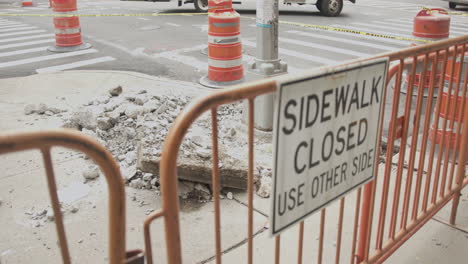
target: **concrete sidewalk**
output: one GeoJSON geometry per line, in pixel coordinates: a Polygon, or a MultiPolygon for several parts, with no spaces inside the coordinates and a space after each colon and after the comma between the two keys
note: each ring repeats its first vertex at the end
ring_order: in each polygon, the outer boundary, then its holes
{"type": "MultiPolygon", "coordinates": [[[[0,131],[7,132],[22,130],[39,130],[55,128],[62,124],[61,116],[24,115],[24,106],[33,103],[43,103],[69,110],[77,109],[83,104],[117,86],[122,86],[124,91],[144,89],[153,94],[168,92],[175,94],[190,94],[202,97],[212,91],[198,85],[130,72],[102,71],[71,71],[51,74],[42,74],[25,77],[0,80],[0,131]]],[[[32,256],[36,263],[61,263],[60,254],[57,246],[54,223],[40,217],[40,213],[47,208],[49,203],[41,157],[36,151],[0,156],[0,240],[0,263],[29,263],[32,256]]],[[[58,148],[53,153],[57,174],[59,190],[70,195],[62,196],[65,219],[72,256],[76,263],[104,263],[107,258],[107,208],[106,184],[102,176],[95,182],[82,184],[82,171],[89,163],[82,154],[58,148]]],[[[447,225],[451,202],[431,220],[393,255],[386,263],[465,263],[468,256],[468,196],[465,188],[460,204],[457,222],[459,229],[447,225]]],[[[181,221],[184,263],[214,263],[213,202],[202,203],[187,200],[181,202],[181,221]]],[[[246,205],[247,197],[246,192],[234,192],[234,200],[222,199],[221,208],[223,263],[246,263],[247,245],[247,209],[246,205]]],[[[143,248],[143,220],[150,211],[160,209],[162,199],[153,191],[127,187],[127,249],[143,248]]],[[[274,239],[270,237],[267,227],[270,200],[255,196],[254,234],[254,259],[256,263],[271,263],[273,259],[274,239]]],[[[317,256],[318,221],[320,213],[306,219],[304,263],[315,263],[317,256]]],[[[338,201],[327,209],[326,241],[324,247],[324,263],[334,263],[336,225],[338,201]]],[[[295,262],[297,257],[297,226],[282,236],[282,263],[295,262]]],[[[152,229],[155,260],[159,263],[165,263],[165,257],[162,221],[157,221],[152,229]]],[[[354,212],[355,194],[351,193],[346,200],[343,245],[348,245],[352,235],[353,218],[346,217],[354,212]]],[[[341,263],[349,263],[351,249],[343,246],[341,263]]]]}

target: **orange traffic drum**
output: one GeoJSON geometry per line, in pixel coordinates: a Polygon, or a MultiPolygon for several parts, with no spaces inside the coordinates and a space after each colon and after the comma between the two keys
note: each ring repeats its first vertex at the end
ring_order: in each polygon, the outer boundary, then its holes
{"type": "Polygon", "coordinates": [[[440,39],[449,37],[450,23],[450,17],[447,11],[443,9],[435,8],[433,9],[426,9],[422,10],[418,13],[414,19],[413,34],[414,36],[433,40],[434,39],[440,39]]]}

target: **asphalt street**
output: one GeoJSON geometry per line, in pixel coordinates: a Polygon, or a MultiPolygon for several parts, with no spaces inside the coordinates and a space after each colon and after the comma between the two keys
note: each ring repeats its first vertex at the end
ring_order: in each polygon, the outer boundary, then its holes
{"type": "MultiPolygon", "coordinates": [[[[207,46],[207,15],[196,14],[192,3],[177,8],[177,2],[163,3],[136,1],[103,0],[95,1],[84,0],[78,2],[78,13],[85,16],[80,17],[83,40],[93,46],[88,50],[58,54],[50,52],[47,48],[54,45],[54,29],[48,1],[40,0],[34,1],[34,7],[21,7],[19,1],[3,0],[0,4],[0,78],[20,77],[40,73],[70,70],[121,70],[132,71],[179,80],[195,82],[207,72],[207,57],[200,52],[207,46]],[[126,14],[132,16],[120,16],[126,14]]],[[[291,73],[326,65],[340,64],[345,61],[399,49],[412,45],[412,22],[415,15],[424,7],[440,7],[448,9],[448,3],[443,1],[430,1],[414,0],[402,2],[365,0],[359,0],[354,5],[346,1],[341,16],[332,18],[322,16],[314,5],[290,6],[280,5],[280,20],[286,22],[280,25],[279,34],[279,58],[286,62],[291,73]],[[377,34],[390,37],[372,37],[330,30],[334,28],[377,34]]],[[[251,0],[234,6],[241,16],[241,31],[244,54],[243,59],[246,64],[254,59],[256,50],[255,1],[251,0]]],[[[450,11],[458,13],[451,15],[451,37],[468,34],[468,7],[450,11]]]]}

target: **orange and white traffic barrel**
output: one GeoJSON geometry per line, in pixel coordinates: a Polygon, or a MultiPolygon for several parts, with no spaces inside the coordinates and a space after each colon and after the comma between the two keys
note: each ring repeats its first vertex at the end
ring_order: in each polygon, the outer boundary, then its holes
{"type": "Polygon", "coordinates": [[[26,7],[33,6],[33,4],[32,0],[22,0],[22,7],[26,7]]]}
{"type": "Polygon", "coordinates": [[[439,98],[439,112],[434,114],[438,115],[437,127],[434,122],[429,131],[429,140],[433,141],[436,146],[436,151],[440,151],[442,145],[445,150],[450,151],[450,156],[459,152],[461,147],[461,134],[458,140],[456,139],[457,131],[462,131],[463,126],[468,124],[463,124],[461,113],[468,114],[468,91],[464,94],[463,87],[459,87],[458,94],[455,94],[456,90],[454,84],[451,89],[451,94],[449,92],[447,84],[444,88],[441,98],[439,98]]]}
{"type": "Polygon", "coordinates": [[[208,0],[208,12],[211,13],[218,9],[223,9],[232,8],[232,1],[230,0],[208,0]]]}
{"type": "MultiPolygon", "coordinates": [[[[432,9],[426,9],[422,10],[414,17],[413,30],[412,35],[417,39],[426,41],[417,43],[427,43],[445,39],[449,37],[450,27],[450,17],[445,9],[434,8],[432,9]]],[[[430,80],[432,65],[430,61],[427,64],[427,71],[424,80],[421,80],[421,76],[423,71],[423,62],[418,62],[416,69],[416,74],[414,80],[414,94],[417,94],[417,89],[421,81],[424,81],[425,94],[427,95],[427,90],[430,85],[430,80]]],[[[440,63],[437,68],[438,73],[435,75],[434,84],[438,84],[441,77],[440,70],[440,63]]],[[[409,85],[411,74],[411,65],[408,69],[408,74],[406,80],[407,85],[409,85]]],[[[419,44],[413,43],[412,47],[419,44]]]]}
{"type": "Polygon", "coordinates": [[[79,17],[77,15],[77,5],[76,0],[53,0],[53,10],[56,16],[54,16],[53,20],[55,31],[56,43],[54,47],[50,47],[48,51],[59,52],[64,52],[75,51],[90,48],[91,44],[83,43],[81,33],[81,29],[79,21],[79,17]]]}
{"type": "MultiPolygon", "coordinates": [[[[208,0],[208,13],[213,13],[215,10],[220,9],[232,8],[232,0],[208,0]]],[[[208,53],[208,47],[207,47],[201,50],[201,52],[202,54],[207,55],[208,53]]]]}
{"type": "Polygon", "coordinates": [[[242,61],[242,48],[240,34],[240,16],[233,8],[226,9],[218,9],[208,15],[209,26],[208,33],[208,75],[199,80],[201,84],[209,87],[221,87],[235,84],[243,81],[244,73],[244,69],[242,61]]]}

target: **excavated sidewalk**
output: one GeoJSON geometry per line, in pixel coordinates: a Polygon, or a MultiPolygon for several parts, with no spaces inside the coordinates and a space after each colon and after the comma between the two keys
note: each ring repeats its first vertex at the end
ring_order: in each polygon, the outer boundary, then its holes
{"type": "MultiPolygon", "coordinates": [[[[208,94],[212,91],[198,85],[130,72],[100,71],[71,71],[53,74],[42,74],[25,77],[0,80],[0,132],[52,129],[62,126],[66,114],[78,110],[89,101],[106,94],[110,89],[120,86],[126,91],[138,92],[145,89],[149,93],[171,93],[175,95],[190,95],[194,98],[208,94]],[[25,114],[25,106],[40,103],[68,111],[55,114],[25,114]]],[[[42,160],[38,152],[24,152],[0,156],[0,263],[31,263],[32,256],[35,263],[61,263],[53,219],[51,214],[42,160]]],[[[107,259],[107,193],[106,184],[103,177],[92,178],[88,181],[83,181],[83,173],[91,164],[82,154],[63,149],[57,149],[52,152],[56,171],[59,191],[72,258],[78,263],[104,263],[107,259]]],[[[457,222],[461,229],[448,227],[449,205],[430,221],[394,254],[387,263],[464,263],[467,257],[468,233],[461,230],[468,230],[468,199],[466,189],[460,203],[457,222]]],[[[181,199],[181,222],[184,263],[212,263],[215,247],[213,230],[214,220],[213,202],[209,199],[181,199]]],[[[223,263],[246,263],[247,247],[247,196],[245,191],[230,189],[221,202],[221,210],[223,263]]],[[[160,208],[161,200],[157,188],[135,188],[128,186],[126,190],[127,212],[127,249],[143,248],[143,221],[149,213],[160,208]]],[[[268,219],[270,200],[256,195],[254,199],[254,259],[256,263],[272,263],[274,254],[274,240],[269,236],[268,219]]],[[[307,222],[305,236],[305,263],[316,263],[316,246],[318,216],[312,216],[307,222]]],[[[296,262],[297,232],[291,230],[282,237],[282,263],[296,262]]],[[[158,263],[165,263],[164,232],[162,221],[157,221],[152,228],[155,259],[158,263]]],[[[330,238],[324,246],[327,256],[323,262],[332,264],[336,243],[330,238]]],[[[328,210],[327,219],[337,219],[336,210],[328,210]]],[[[343,262],[349,262],[348,248],[343,248],[343,262]]],[[[325,232],[336,230],[336,225],[331,223],[326,226],[325,232]]],[[[353,211],[354,205],[350,198],[345,211],[353,211]]],[[[345,225],[351,226],[354,220],[345,218],[345,225]]],[[[350,239],[351,233],[344,233],[344,240],[350,239]]]]}

